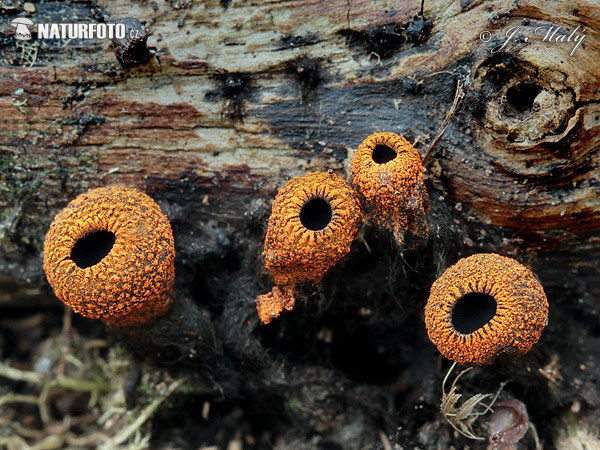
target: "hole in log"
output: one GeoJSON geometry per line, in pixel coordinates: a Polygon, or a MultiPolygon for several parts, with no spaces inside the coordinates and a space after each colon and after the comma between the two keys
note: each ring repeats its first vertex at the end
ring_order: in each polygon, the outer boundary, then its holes
{"type": "Polygon", "coordinates": [[[116,237],[112,232],[102,230],[91,233],[80,239],[76,242],[71,251],[71,260],[80,268],[84,269],[95,265],[101,261],[105,256],[109,254],[114,244],[116,237]]]}
{"type": "Polygon", "coordinates": [[[517,114],[526,112],[532,109],[535,99],[542,90],[540,86],[528,83],[524,83],[512,87],[507,90],[506,97],[506,114],[517,114]]]}
{"type": "Polygon", "coordinates": [[[330,204],[325,200],[321,198],[313,198],[304,204],[300,213],[300,220],[304,227],[310,230],[315,231],[322,230],[330,223],[332,216],[332,210],[330,204]]]}
{"type": "Polygon", "coordinates": [[[460,298],[454,307],[452,313],[452,326],[460,333],[465,334],[469,334],[477,330],[485,325],[493,318],[496,313],[497,304],[494,298],[488,294],[478,293],[470,293],[460,298]]]}
{"type": "Polygon", "coordinates": [[[385,145],[379,144],[374,148],[372,156],[374,162],[378,164],[384,164],[394,159],[397,155],[396,151],[389,147],[385,145]]]}

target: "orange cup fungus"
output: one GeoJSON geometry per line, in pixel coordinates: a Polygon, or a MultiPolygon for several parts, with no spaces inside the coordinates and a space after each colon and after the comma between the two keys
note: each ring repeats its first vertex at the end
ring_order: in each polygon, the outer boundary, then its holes
{"type": "Polygon", "coordinates": [[[298,283],[306,281],[316,283],[320,282],[325,272],[349,252],[351,244],[358,234],[362,221],[362,217],[359,202],[355,192],[345,181],[333,173],[314,172],[291,180],[279,191],[273,202],[271,215],[269,219],[263,254],[265,265],[271,274],[276,286],[270,293],[259,296],[257,300],[257,310],[262,323],[268,323],[285,309],[290,311],[295,303],[294,292],[298,283]]]}
{"type": "Polygon", "coordinates": [[[425,322],[430,339],[445,357],[461,364],[478,365],[489,365],[501,354],[526,354],[538,340],[547,322],[549,305],[542,286],[530,270],[513,259],[494,254],[476,254],[460,260],[448,269],[433,283],[425,311],[425,322]]]}
{"type": "Polygon", "coordinates": [[[429,209],[429,200],[424,181],[424,171],[420,156],[410,143],[403,137],[397,134],[385,132],[376,132],[367,137],[358,148],[351,162],[352,182],[359,194],[362,206],[368,219],[379,228],[391,231],[398,245],[406,246],[406,234],[419,237],[429,232],[425,216],[429,209]]]}
{"type": "Polygon", "coordinates": [[[143,323],[166,313],[172,301],[172,287],[174,280],[174,241],[169,221],[160,208],[149,196],[133,188],[113,186],[89,190],[71,201],[55,218],[47,234],[44,249],[44,272],[57,297],[76,312],[88,318],[102,319],[113,325],[126,326],[143,323]]]}

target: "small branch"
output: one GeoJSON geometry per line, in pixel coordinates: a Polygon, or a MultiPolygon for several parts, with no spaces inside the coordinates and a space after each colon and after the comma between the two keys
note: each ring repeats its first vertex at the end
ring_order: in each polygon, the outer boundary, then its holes
{"type": "Polygon", "coordinates": [[[433,154],[433,151],[437,144],[440,139],[445,132],[450,122],[456,113],[458,108],[462,102],[465,94],[464,93],[462,82],[458,79],[454,98],[453,103],[451,107],[443,121],[441,126],[436,135],[431,143],[423,160],[423,166],[426,166],[429,160],[433,154]]]}
{"type": "Polygon", "coordinates": [[[51,420],[51,416],[48,402],[50,398],[50,394],[51,388],[50,384],[45,384],[43,387],[38,400],[38,406],[41,420],[44,425],[47,426],[51,420]]]}
{"type": "Polygon", "coordinates": [[[38,398],[30,395],[26,395],[14,394],[11,393],[0,397],[0,406],[2,405],[14,403],[27,403],[37,405],[38,403],[38,398]]]}
{"type": "Polygon", "coordinates": [[[114,448],[128,440],[155,412],[162,403],[176,390],[184,383],[185,379],[179,379],[172,383],[167,389],[166,393],[155,399],[138,415],[134,422],[120,430],[113,438],[103,444],[101,448],[105,448],[107,449],[114,448]]]}
{"type": "Polygon", "coordinates": [[[0,399],[0,404],[20,401],[34,403],[38,405],[40,416],[44,424],[49,423],[51,419],[48,404],[52,389],[59,388],[80,392],[90,393],[90,406],[93,406],[97,400],[100,392],[110,391],[110,384],[106,383],[79,379],[62,375],[55,378],[47,378],[35,372],[20,370],[0,362],[0,377],[6,378],[17,381],[21,381],[42,387],[39,397],[25,396],[6,396],[0,399]]]}
{"type": "Polygon", "coordinates": [[[0,363],[0,376],[16,381],[23,381],[32,384],[40,385],[43,384],[43,380],[37,373],[33,372],[23,371],[4,364],[5,363],[0,363]]]}
{"type": "Polygon", "coordinates": [[[346,14],[347,24],[348,28],[350,28],[350,0],[347,0],[347,16],[346,14]]]}
{"type": "Polygon", "coordinates": [[[66,376],[62,376],[52,379],[48,379],[35,372],[20,370],[0,362],[0,376],[17,381],[21,381],[40,386],[49,385],[52,387],[56,387],[81,392],[101,392],[110,390],[110,384],[101,382],[90,381],[66,376]]]}
{"type": "Polygon", "coordinates": [[[543,447],[539,438],[536,427],[535,426],[532,422],[529,422],[529,430],[530,430],[534,440],[535,444],[535,450],[543,450],[543,447]]]}

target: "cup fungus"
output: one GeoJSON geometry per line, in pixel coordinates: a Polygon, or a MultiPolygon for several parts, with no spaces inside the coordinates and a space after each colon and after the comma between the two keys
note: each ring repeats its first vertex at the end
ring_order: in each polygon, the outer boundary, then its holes
{"type": "Polygon", "coordinates": [[[501,354],[526,354],[538,340],[547,323],[548,311],[548,302],[541,284],[530,270],[513,259],[494,254],[477,254],[460,260],[448,269],[433,283],[425,311],[425,321],[429,337],[444,356],[461,364],[482,365],[490,364],[501,354]]]}
{"type": "Polygon", "coordinates": [[[266,235],[263,254],[265,265],[271,274],[276,286],[270,293],[258,297],[257,304],[258,315],[263,323],[268,323],[285,309],[292,310],[294,303],[294,292],[298,283],[305,281],[319,283],[325,272],[349,252],[351,244],[357,235],[362,221],[362,216],[358,199],[352,188],[342,179],[333,173],[314,172],[291,180],[278,192],[273,202],[266,235]]]}
{"type": "Polygon", "coordinates": [[[44,249],[44,272],[57,297],[76,312],[88,318],[101,319],[115,326],[127,326],[144,323],[167,312],[172,301],[172,287],[174,279],[174,241],[169,221],[160,208],[149,196],[135,189],[117,186],[89,190],[76,198],[57,214],[47,234],[44,249]]]}
{"type": "Polygon", "coordinates": [[[418,237],[426,234],[428,230],[426,216],[429,209],[429,199],[424,183],[424,170],[419,154],[407,140],[401,136],[393,133],[379,132],[372,134],[363,141],[356,151],[351,164],[352,182],[357,191],[367,218],[377,227],[391,231],[398,245],[406,246],[406,235],[418,237]]]}

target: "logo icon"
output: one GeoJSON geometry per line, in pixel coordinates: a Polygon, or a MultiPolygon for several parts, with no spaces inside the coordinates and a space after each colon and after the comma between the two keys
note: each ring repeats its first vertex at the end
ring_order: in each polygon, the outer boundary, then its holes
{"type": "Polygon", "coordinates": [[[31,40],[32,36],[31,32],[28,27],[33,26],[33,22],[31,19],[23,17],[19,17],[12,20],[10,24],[12,27],[16,28],[15,37],[18,40],[31,40]]]}

